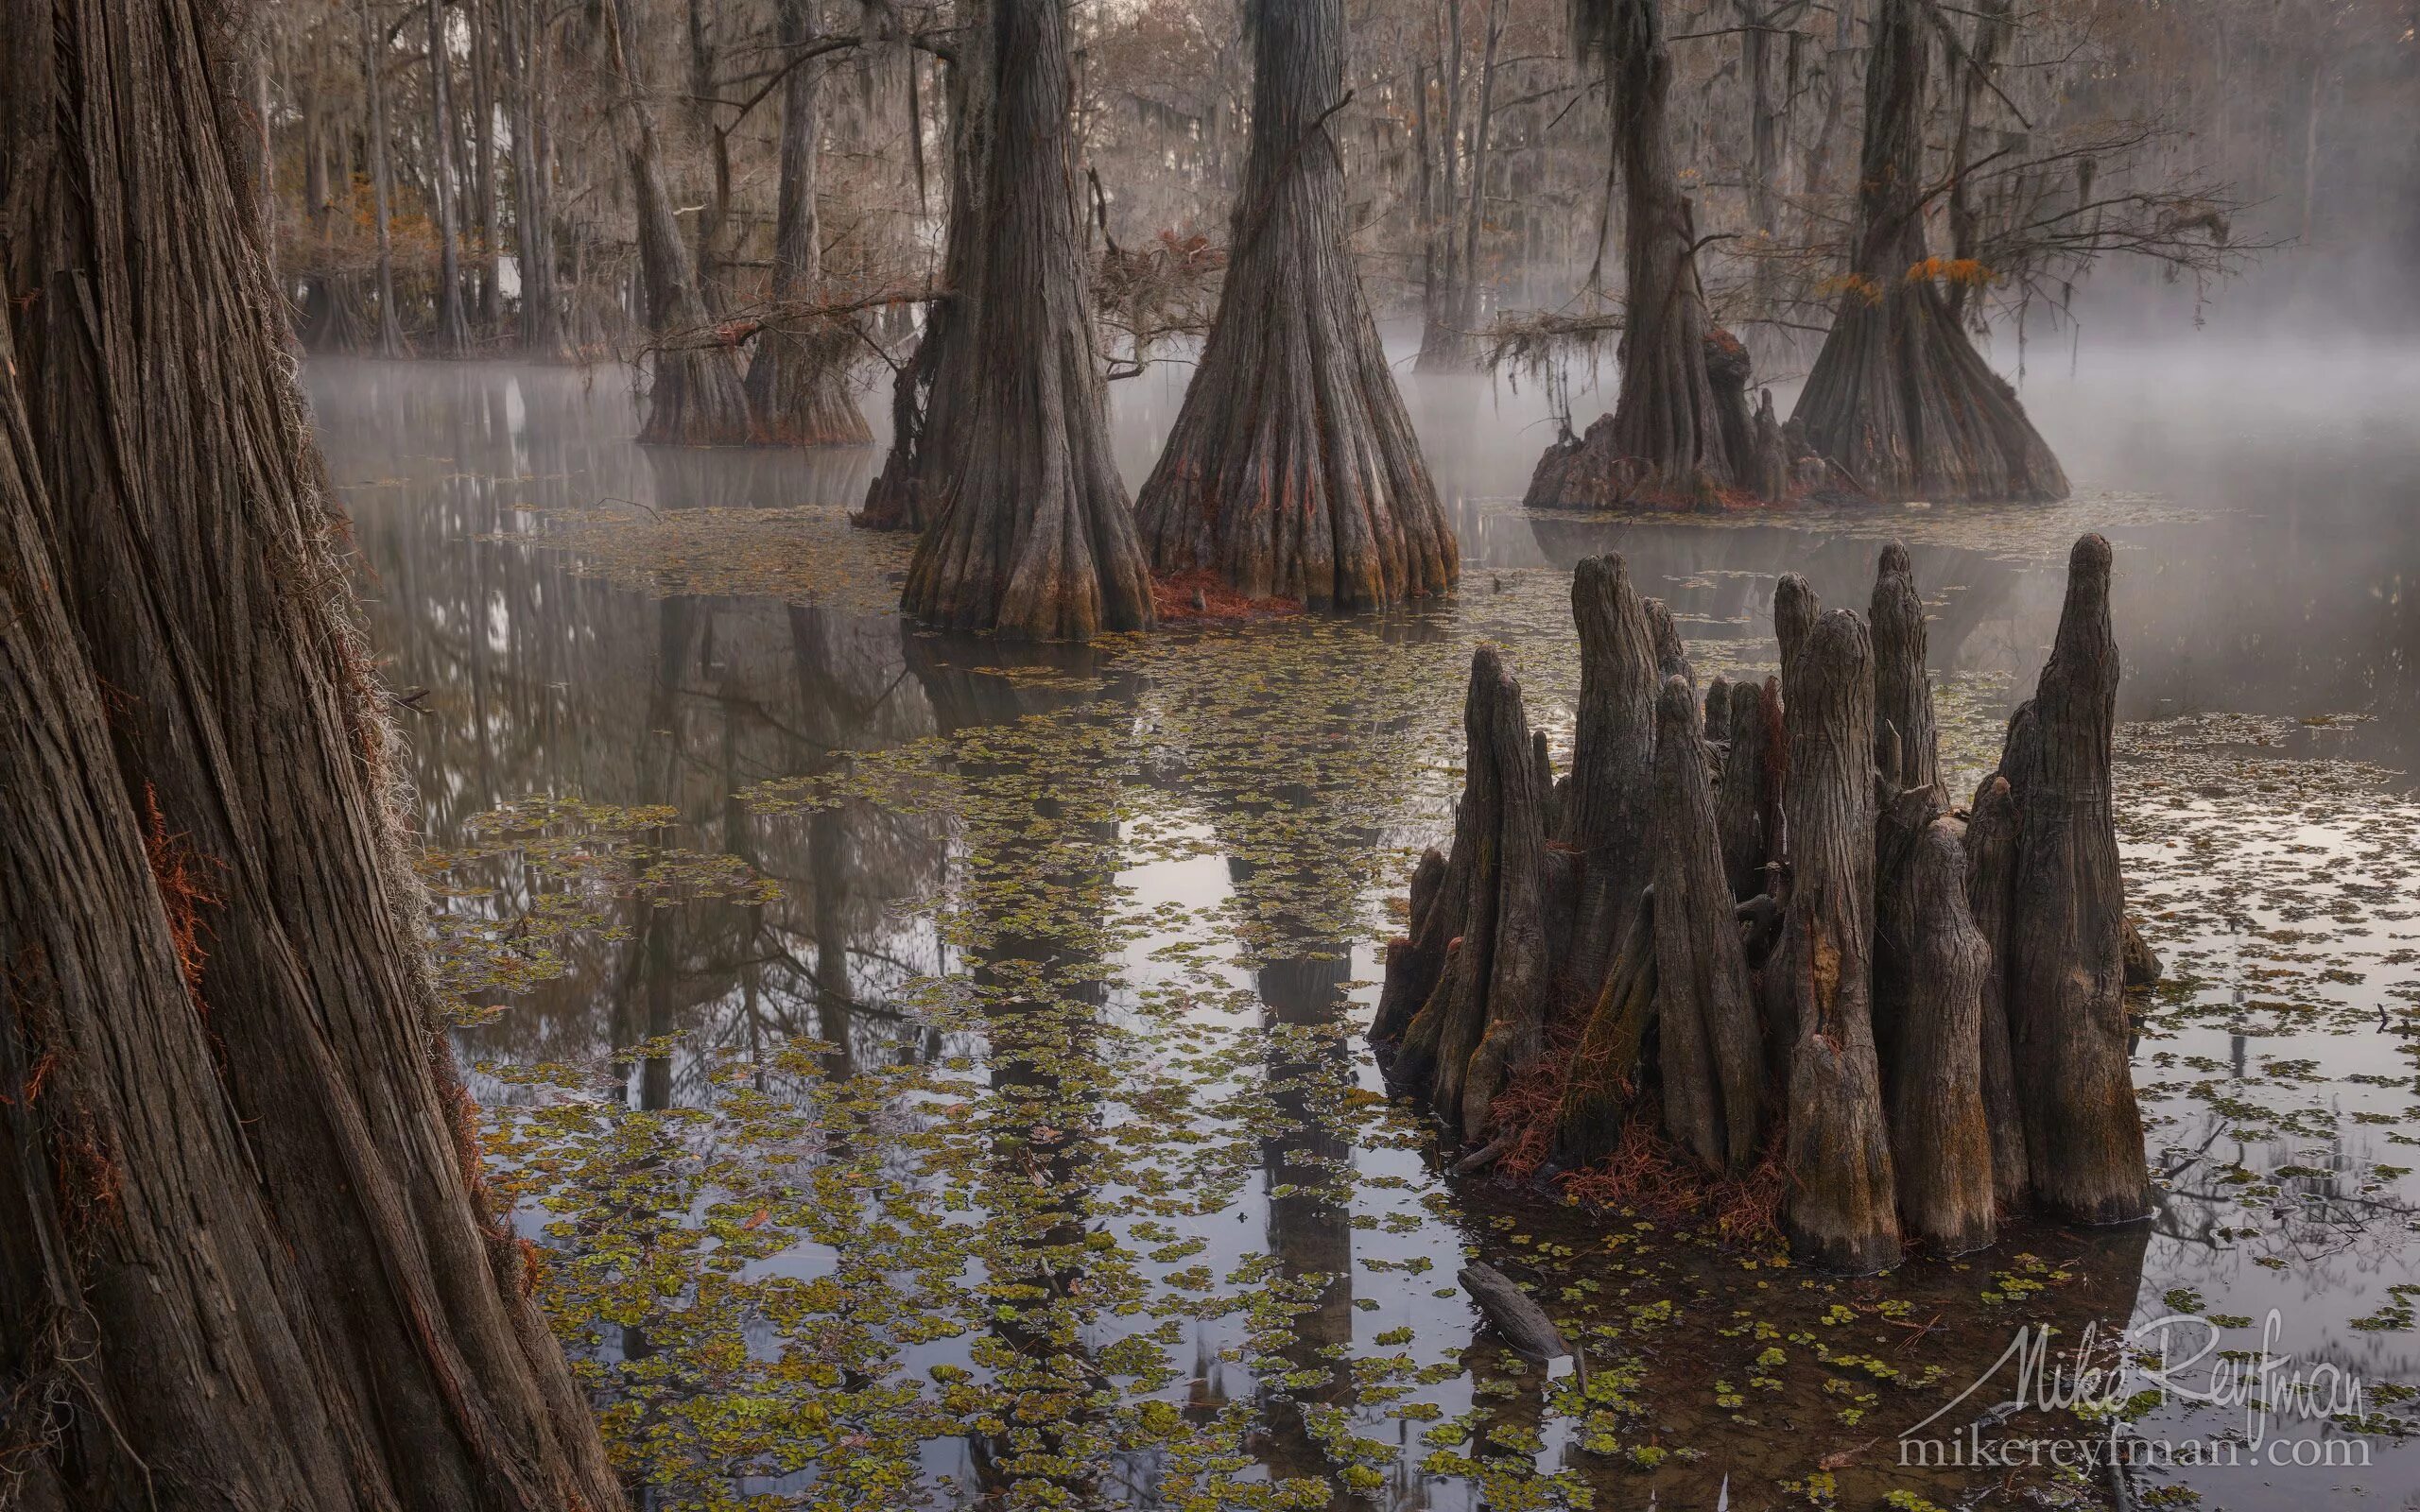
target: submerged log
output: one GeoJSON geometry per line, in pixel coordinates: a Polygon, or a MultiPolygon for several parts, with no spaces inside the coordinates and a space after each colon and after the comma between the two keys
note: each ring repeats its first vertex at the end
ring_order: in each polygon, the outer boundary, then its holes
{"type": "Polygon", "coordinates": [[[1556,993],[1563,1002],[1593,1004],[1603,980],[1606,954],[1652,868],[1649,847],[1657,687],[1657,653],[1651,623],[1619,556],[1583,558],[1574,575],[1572,600],[1581,651],[1582,676],[1571,779],[1564,806],[1562,838],[1578,853],[1582,867],[1572,936],[1556,993]]]}
{"type": "Polygon", "coordinates": [[[1474,656],[1464,720],[1470,756],[1454,857],[1449,860],[1439,903],[1458,924],[1440,982],[1407,1028],[1393,1071],[1403,1081],[1428,1094],[1439,1112],[1470,1139],[1484,1137],[1491,1104],[1512,1070],[1534,1058],[1542,1047],[1547,988],[1542,885],[1546,836],[1520,688],[1492,646],[1482,644],[1474,656]]]}
{"type": "Polygon", "coordinates": [[[2029,1194],[2030,1179],[2024,1124],[2018,1109],[2005,999],[2008,932],[2015,864],[2016,816],[2009,780],[1996,772],[1984,780],[1974,800],[1965,837],[1967,896],[1971,916],[1985,945],[1988,964],[1981,993],[1980,1060],[1986,1117],[1993,1143],[1996,1196],[2000,1211],[2014,1211],[2029,1194]]]}
{"type": "Polygon", "coordinates": [[[1514,1282],[1494,1267],[1479,1262],[1461,1267],[1457,1278],[1489,1321],[1514,1349],[1542,1361],[1550,1361],[1571,1353],[1556,1326],[1539,1304],[1514,1282]]]}
{"type": "Polygon", "coordinates": [[[1893,1171],[1882,1108],[1877,1059],[1869,1014],[1874,909],[1873,655],[1867,628],[1855,614],[1835,610],[1817,621],[1788,668],[1789,763],[1786,795],[1791,881],[1783,937],[1767,971],[1767,987],[1794,1036],[1788,1088],[1787,1164],[1794,1186],[1785,1221],[1794,1254],[1828,1268],[1864,1273],[1895,1262],[1900,1241],[1893,1171]]]}
{"type": "Polygon", "coordinates": [[[2030,761],[2011,778],[2018,819],[2018,844],[2008,934],[2007,989],[2014,1060],[2035,1194],[2052,1211],[2080,1222],[2119,1222],[2144,1215],[2147,1187],[2143,1132],[2128,1068],[2122,880],[2112,809],[2111,759],[2119,663],[2108,612],[2112,553],[2104,538],[2087,534],[2071,552],[2066,596],[2056,639],[2033,697],[2030,761]]]}
{"type": "Polygon", "coordinates": [[[1724,876],[1712,792],[1703,758],[1696,703],[1685,680],[1668,678],[1659,701],[1656,770],[1654,937],[1659,992],[1659,1055],[1666,1129],[1708,1170],[1737,1174],[1753,1160],[1763,1140],[1766,1080],[1763,1045],[1730,887],[1724,876]]]}
{"type": "Polygon", "coordinates": [[[1965,897],[1965,859],[1959,823],[1945,816],[1930,824],[1914,845],[1904,882],[1911,925],[1910,989],[1889,1042],[1891,1142],[1901,1213],[1907,1236],[1951,1255],[1984,1247],[1994,1240],[1996,1164],[1981,1065],[1983,984],[1992,965],[1990,953],[1973,919],[1965,897]]]}

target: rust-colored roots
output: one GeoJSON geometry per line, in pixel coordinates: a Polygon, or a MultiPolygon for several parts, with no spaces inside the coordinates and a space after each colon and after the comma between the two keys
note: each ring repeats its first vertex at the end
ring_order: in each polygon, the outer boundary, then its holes
{"type": "MultiPolygon", "coordinates": [[[[1780,1243],[1788,1177],[1780,1158],[1783,1141],[1777,1129],[1755,1162],[1739,1177],[1709,1179],[1703,1169],[1667,1138],[1651,1111],[1634,1105],[1609,1154],[1586,1166],[1553,1173],[1548,1181],[1565,1199],[1597,1211],[1626,1211],[1665,1223],[1711,1221],[1723,1242],[1754,1247],[1780,1243]]],[[[1557,1122],[1568,1076],[1576,1065],[1579,1033],[1567,1024],[1550,1034],[1547,1052],[1517,1074],[1491,1107],[1502,1152],[1494,1167],[1500,1176],[1517,1181],[1532,1180],[1547,1166],[1556,1143],[1557,1122]]]]}

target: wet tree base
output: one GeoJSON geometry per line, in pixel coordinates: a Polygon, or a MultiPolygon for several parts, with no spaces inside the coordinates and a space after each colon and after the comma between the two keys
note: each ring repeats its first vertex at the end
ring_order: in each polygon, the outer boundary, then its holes
{"type": "Polygon", "coordinates": [[[1859,1274],[1893,1265],[1910,1249],[1953,1256],[1993,1245],[2000,1225],[2029,1207],[2068,1223],[2128,1223],[2145,1217],[2149,1177],[2130,1070],[2125,987],[2157,971],[2124,918],[2109,774],[2118,662],[2108,617],[2110,548],[2092,535],[2076,543],[2058,637],[2034,696],[2011,718],[2006,750],[1971,809],[1952,809],[1940,775],[1920,598],[1904,547],[1885,548],[1869,617],[1822,609],[1802,578],[1785,576],[1773,601],[1783,674],[1759,690],[1697,689],[1664,607],[1637,596],[1618,558],[1584,562],[1573,580],[1583,680],[1571,772],[1560,780],[1496,650],[1476,650],[1465,711],[1467,770],[1450,852],[1428,851],[1413,877],[1407,935],[1390,943],[1373,1035],[1391,1082],[1420,1098],[1467,1144],[1457,1173],[1556,1178],[1565,1198],[1606,1209],[1715,1215],[1724,1235],[1744,1241],[1778,1229],[1802,1263],[1859,1274]]]}
{"type": "Polygon", "coordinates": [[[1174,575],[1152,575],[1150,588],[1159,624],[1241,622],[1295,616],[1305,612],[1302,600],[1283,595],[1251,598],[1226,583],[1219,574],[1204,569],[1174,575]]]}

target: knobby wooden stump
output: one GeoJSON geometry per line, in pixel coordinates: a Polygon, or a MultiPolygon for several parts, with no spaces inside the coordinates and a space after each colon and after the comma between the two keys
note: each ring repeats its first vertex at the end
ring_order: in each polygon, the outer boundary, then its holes
{"type": "Polygon", "coordinates": [[[1490,646],[1475,654],[1465,720],[1469,767],[1450,849],[1425,854],[1413,879],[1407,934],[1391,944],[1373,1040],[1392,1050],[1389,1072],[1482,1152],[1462,1166],[1477,1171],[1517,1143],[1570,1169],[1595,1165],[1647,1127],[1711,1180],[1777,1157],[1789,1179],[1781,1223],[1802,1260],[1848,1272],[1887,1267],[1911,1244],[1952,1255],[1980,1247],[2029,1200],[2067,1222],[2118,1222],[2142,1217],[2147,1189],[2142,1133],[2130,1078],[2123,988],[2157,965],[2125,919],[2109,781],[2118,662],[2109,618],[2110,548],[2091,535],[2076,544],[2058,639],[2034,696],[2013,715],[2000,764],[1965,812],[1947,806],[1927,662],[1923,601],[1905,548],[1883,551],[1869,618],[1822,606],[1794,574],[1774,593],[1779,678],[1711,684],[1702,706],[1668,611],[1637,593],[1618,557],[1582,561],[1572,589],[1582,675],[1570,775],[1558,789],[1542,733],[1529,728],[1519,688],[1490,646]]]}

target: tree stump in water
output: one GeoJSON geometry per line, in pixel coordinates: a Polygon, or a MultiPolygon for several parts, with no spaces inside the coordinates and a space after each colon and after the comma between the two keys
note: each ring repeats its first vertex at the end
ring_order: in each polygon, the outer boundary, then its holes
{"type": "Polygon", "coordinates": [[[1572,600],[1582,667],[1571,772],[1560,838],[1577,853],[1582,869],[1571,943],[1564,953],[1558,994],[1568,1001],[1593,1002],[1603,978],[1607,955],[1652,867],[1647,836],[1651,821],[1651,781],[1658,678],[1657,650],[1650,620],[1618,555],[1582,559],[1574,575],[1572,600]]]}
{"type": "Polygon", "coordinates": [[[1735,1178],[1769,1154],[1778,1121],[1789,1189],[1780,1221],[1802,1259],[1843,1271],[1888,1266],[1910,1242],[1952,1254],[1984,1246],[2029,1194],[2060,1218],[2096,1223],[2139,1218],[2146,1186],[2141,1129],[2129,1076],[2122,988],[2148,947],[2129,947],[2108,783],[2118,660],[2109,635],[2107,544],[2090,536],[2077,543],[2057,645],[1970,815],[1948,813],[1943,798],[1920,598],[1903,548],[1882,553],[1871,626],[1851,611],[1824,613],[1802,578],[1785,577],[1774,595],[1782,676],[1708,689],[1724,712],[1728,747],[1711,746],[1668,616],[1636,593],[1618,558],[1583,560],[1573,581],[1582,673],[1572,770],[1554,823],[1547,765],[1514,683],[1491,647],[1475,654],[1465,717],[1469,769],[1450,850],[1426,852],[1414,878],[1408,935],[1391,944],[1374,1040],[1395,1048],[1389,1071],[1469,1140],[1586,1168],[1655,1124],[1683,1165],[1735,1178]],[[1515,1108],[1546,1129],[1501,1126],[1515,1108]]]}
{"type": "Polygon", "coordinates": [[[1895,1187],[1880,1099],[1880,1074],[1870,1016],[1875,893],[1875,812],[1871,753],[1874,690],[1871,639],[1863,623],[1848,610],[1825,613],[1806,634],[1788,680],[1789,774],[1785,799],[1790,885],[1783,937],[1766,971],[1766,993],[1775,1022],[1793,1045],[1787,1080],[1788,1166],[1795,1189],[1785,1219],[1794,1250],[1820,1264],[1841,1270],[1873,1270],[1895,1261],[1899,1246],[1895,1187]]]}

